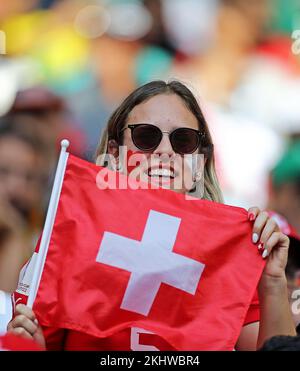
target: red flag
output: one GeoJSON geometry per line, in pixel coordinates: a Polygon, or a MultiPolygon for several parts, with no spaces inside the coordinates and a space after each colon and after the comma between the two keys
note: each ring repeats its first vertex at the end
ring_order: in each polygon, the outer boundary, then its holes
{"type": "Polygon", "coordinates": [[[168,190],[99,189],[96,184],[103,183],[102,168],[70,155],[68,161],[49,249],[37,297],[33,308],[41,324],[47,327],[64,328],[85,333],[97,337],[107,337],[125,328],[134,327],[142,328],[158,335],[178,350],[233,350],[265,263],[251,240],[252,227],[246,210],[203,200],[186,200],[185,196],[168,190]]]}
{"type": "Polygon", "coordinates": [[[20,336],[16,336],[12,334],[7,334],[3,336],[0,336],[0,351],[41,351],[43,350],[36,342],[32,340],[26,339],[20,336]]]}

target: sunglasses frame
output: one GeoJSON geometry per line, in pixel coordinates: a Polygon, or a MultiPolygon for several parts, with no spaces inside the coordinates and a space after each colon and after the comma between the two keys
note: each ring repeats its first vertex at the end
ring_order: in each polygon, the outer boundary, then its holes
{"type": "Polygon", "coordinates": [[[194,152],[200,146],[201,142],[201,138],[205,138],[205,132],[198,130],[190,128],[184,127],[177,128],[171,131],[171,132],[167,131],[163,131],[157,126],[152,124],[144,123],[140,123],[138,124],[127,124],[121,131],[121,132],[128,128],[129,129],[131,130],[131,137],[134,144],[137,148],[145,152],[150,152],[155,150],[159,145],[162,139],[163,135],[164,134],[168,134],[173,151],[182,155],[186,154],[190,154],[194,152]],[[161,136],[160,140],[157,145],[147,150],[140,148],[135,141],[133,131],[138,127],[143,125],[144,127],[145,125],[154,127],[160,131],[161,136]],[[181,130],[184,129],[190,130],[197,133],[198,137],[198,143],[194,150],[191,152],[179,152],[174,149],[172,141],[172,137],[177,130],[181,130]]]}

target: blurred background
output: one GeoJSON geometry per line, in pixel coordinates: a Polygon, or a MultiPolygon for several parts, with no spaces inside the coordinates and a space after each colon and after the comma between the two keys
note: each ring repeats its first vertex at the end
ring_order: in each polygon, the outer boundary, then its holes
{"type": "MultiPolygon", "coordinates": [[[[6,269],[2,267],[16,266],[31,254],[43,223],[61,139],[68,138],[71,143],[70,152],[91,162],[102,131],[111,112],[134,88],[153,79],[178,78],[187,84],[196,95],[207,120],[215,142],[217,168],[226,203],[243,207],[257,206],[271,210],[281,215],[287,233],[293,236],[299,252],[300,214],[300,0],[58,0],[11,0],[0,3],[0,254],[11,259],[10,264],[0,255],[0,272],[6,269]],[[19,253],[20,259],[15,261],[5,251],[12,251],[12,244],[19,253]]],[[[300,263],[298,255],[293,261],[290,275],[292,288],[300,283],[295,279],[300,263]]],[[[1,286],[7,291],[11,290],[10,284],[1,286]]],[[[1,282],[8,282],[6,271],[1,282]]]]}

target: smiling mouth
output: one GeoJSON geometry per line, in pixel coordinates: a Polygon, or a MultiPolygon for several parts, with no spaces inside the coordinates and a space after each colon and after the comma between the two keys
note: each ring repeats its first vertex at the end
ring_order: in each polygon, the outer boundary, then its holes
{"type": "Polygon", "coordinates": [[[151,169],[151,167],[146,174],[151,178],[160,179],[164,179],[168,180],[176,178],[175,177],[175,175],[174,170],[170,169],[162,168],[151,169]]]}

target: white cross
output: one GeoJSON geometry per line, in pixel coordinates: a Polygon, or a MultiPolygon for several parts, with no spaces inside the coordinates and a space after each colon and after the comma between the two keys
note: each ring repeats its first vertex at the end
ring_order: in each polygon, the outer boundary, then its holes
{"type": "Polygon", "coordinates": [[[181,220],[182,219],[151,210],[149,215],[141,242],[134,240],[109,232],[105,232],[102,240],[96,260],[97,262],[120,268],[132,272],[122,301],[121,308],[147,316],[151,308],[162,282],[194,295],[196,291],[201,275],[204,269],[205,265],[197,261],[175,253],[172,250],[175,242],[181,220]]]}

